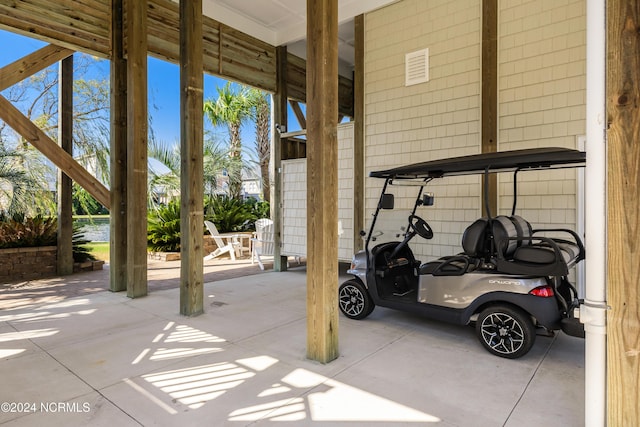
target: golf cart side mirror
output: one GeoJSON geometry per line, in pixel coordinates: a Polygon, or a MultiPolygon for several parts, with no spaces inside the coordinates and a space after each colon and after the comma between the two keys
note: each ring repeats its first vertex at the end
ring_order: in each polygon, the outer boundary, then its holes
{"type": "Polygon", "coordinates": [[[422,204],[425,206],[432,206],[434,203],[434,198],[435,198],[433,193],[424,193],[423,196],[422,200],[422,204]]]}
{"type": "Polygon", "coordinates": [[[390,193],[383,193],[381,196],[379,209],[393,209],[394,207],[394,195],[390,193]]]}

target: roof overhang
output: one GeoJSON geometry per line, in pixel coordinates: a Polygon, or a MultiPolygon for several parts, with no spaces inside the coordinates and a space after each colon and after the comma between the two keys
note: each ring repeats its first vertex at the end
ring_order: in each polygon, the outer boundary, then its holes
{"type": "MultiPolygon", "coordinates": [[[[203,0],[203,13],[216,20],[274,46],[287,46],[289,52],[306,60],[306,0],[203,0]]],[[[341,75],[350,76],[354,63],[354,39],[353,18],[357,16],[399,1],[400,0],[338,0],[338,52],[341,75]]]]}

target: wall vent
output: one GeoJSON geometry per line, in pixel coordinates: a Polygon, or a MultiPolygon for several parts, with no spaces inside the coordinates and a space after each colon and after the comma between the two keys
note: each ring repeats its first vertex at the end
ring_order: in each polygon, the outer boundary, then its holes
{"type": "Polygon", "coordinates": [[[421,50],[405,54],[405,86],[409,86],[429,81],[429,49],[427,48],[421,50]]]}

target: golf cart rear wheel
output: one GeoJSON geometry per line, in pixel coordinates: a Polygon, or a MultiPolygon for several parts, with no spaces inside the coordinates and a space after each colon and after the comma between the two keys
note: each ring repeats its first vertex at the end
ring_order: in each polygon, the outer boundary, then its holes
{"type": "Polygon", "coordinates": [[[367,317],[373,310],[375,306],[368,292],[362,284],[356,280],[348,280],[339,286],[339,308],[344,315],[349,318],[358,320],[367,317]]]}
{"type": "Polygon", "coordinates": [[[530,316],[518,308],[506,305],[497,305],[486,308],[482,311],[479,316],[476,323],[476,333],[478,338],[485,348],[491,353],[497,356],[513,359],[518,358],[526,354],[534,344],[536,335],[535,328],[530,316]]]}

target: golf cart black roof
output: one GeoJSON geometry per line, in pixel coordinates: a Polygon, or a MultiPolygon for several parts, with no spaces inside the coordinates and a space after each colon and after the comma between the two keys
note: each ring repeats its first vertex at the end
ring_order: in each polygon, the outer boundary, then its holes
{"type": "Polygon", "coordinates": [[[539,169],[569,167],[579,167],[584,165],[586,158],[585,152],[571,149],[553,148],[540,148],[487,153],[435,160],[412,164],[381,171],[372,171],[369,177],[397,179],[421,179],[473,174],[480,174],[486,171],[493,172],[501,172],[532,169],[539,169]]]}

